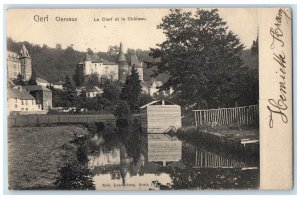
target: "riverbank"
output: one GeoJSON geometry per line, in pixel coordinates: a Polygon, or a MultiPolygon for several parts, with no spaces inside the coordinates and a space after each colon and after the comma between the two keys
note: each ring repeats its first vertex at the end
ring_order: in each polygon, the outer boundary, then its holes
{"type": "MultiPolygon", "coordinates": [[[[84,135],[88,133],[85,128],[70,126],[60,126],[58,127],[33,127],[9,128],[8,137],[8,145],[9,149],[8,153],[9,163],[9,188],[14,190],[39,189],[54,189],[55,187],[54,183],[60,174],[59,175],[59,170],[63,165],[62,161],[65,150],[62,146],[71,142],[74,138],[74,132],[78,135],[84,135]]],[[[77,153],[70,153],[69,156],[75,156],[77,153]]]]}

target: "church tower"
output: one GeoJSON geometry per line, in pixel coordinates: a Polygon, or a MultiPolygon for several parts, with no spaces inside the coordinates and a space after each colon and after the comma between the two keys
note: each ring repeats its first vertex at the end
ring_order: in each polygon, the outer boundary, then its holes
{"type": "Polygon", "coordinates": [[[117,62],[119,66],[119,81],[123,83],[126,81],[126,78],[129,72],[128,64],[127,60],[123,51],[123,46],[121,42],[120,45],[119,53],[118,57],[117,62]]]}
{"type": "Polygon", "coordinates": [[[22,46],[19,56],[19,57],[21,64],[21,74],[23,79],[27,81],[31,78],[32,73],[32,69],[31,58],[28,51],[23,43],[22,46]]]}

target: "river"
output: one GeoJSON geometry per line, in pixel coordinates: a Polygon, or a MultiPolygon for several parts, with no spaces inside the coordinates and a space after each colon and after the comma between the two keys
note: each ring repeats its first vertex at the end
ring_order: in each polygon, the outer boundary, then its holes
{"type": "Polygon", "coordinates": [[[238,158],[231,155],[213,153],[204,147],[195,146],[183,140],[179,140],[176,136],[172,136],[164,134],[145,134],[140,137],[140,133],[131,133],[127,134],[114,134],[108,135],[98,134],[94,134],[92,139],[93,145],[91,148],[89,156],[89,167],[93,174],[92,178],[97,190],[133,190],[188,189],[254,189],[259,187],[259,169],[257,161],[252,161],[252,157],[244,158],[238,158]]]}

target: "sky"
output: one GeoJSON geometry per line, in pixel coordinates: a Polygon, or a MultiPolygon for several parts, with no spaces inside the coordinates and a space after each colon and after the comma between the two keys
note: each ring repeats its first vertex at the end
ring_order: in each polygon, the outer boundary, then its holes
{"type": "MultiPolygon", "coordinates": [[[[169,13],[169,9],[162,9],[11,9],[7,11],[6,20],[7,28],[6,30],[7,36],[18,42],[27,41],[31,43],[41,45],[45,44],[50,47],[54,47],[59,43],[63,48],[72,45],[74,49],[85,52],[87,48],[91,48],[95,52],[101,51],[106,52],[110,45],[118,45],[122,42],[125,50],[127,48],[148,50],[151,47],[156,47],[156,44],[164,41],[165,37],[162,30],[156,28],[161,22],[162,18],[169,13]],[[57,21],[58,18],[77,18],[77,21],[57,21]],[[139,21],[129,20],[135,17],[145,19],[139,21]],[[41,22],[40,18],[49,19],[41,22]],[[115,21],[117,17],[120,21],[115,21]]],[[[256,38],[258,29],[258,22],[257,9],[245,8],[224,8],[219,10],[219,14],[227,23],[230,30],[237,34],[241,41],[246,47],[246,49],[251,47],[252,43],[256,38]]]]}

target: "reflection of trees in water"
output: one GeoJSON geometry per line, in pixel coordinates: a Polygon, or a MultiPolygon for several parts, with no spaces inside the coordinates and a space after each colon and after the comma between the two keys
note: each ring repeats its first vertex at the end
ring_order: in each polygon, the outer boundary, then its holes
{"type": "Polygon", "coordinates": [[[122,180],[123,185],[125,185],[125,180],[127,172],[129,171],[132,176],[132,169],[138,162],[141,156],[141,150],[140,131],[141,133],[140,128],[137,124],[134,124],[128,128],[120,134],[121,138],[120,150],[121,152],[121,163],[120,168],[122,180]]]}
{"type": "Polygon", "coordinates": [[[160,188],[165,189],[169,187],[169,189],[253,189],[258,188],[259,184],[259,170],[246,170],[242,171],[241,169],[226,169],[218,168],[220,169],[212,168],[198,169],[192,168],[182,169],[176,168],[172,168],[174,169],[169,169],[168,174],[169,172],[173,185],[169,186],[164,185],[156,181],[156,185],[160,188]]]}
{"type": "Polygon", "coordinates": [[[133,159],[133,163],[136,164],[140,157],[141,153],[141,141],[140,128],[135,125],[130,130],[126,132],[125,139],[123,140],[126,148],[127,150],[128,155],[133,159]]]}
{"type": "Polygon", "coordinates": [[[105,135],[103,136],[105,143],[101,144],[105,151],[109,151],[116,148],[120,149],[120,164],[115,166],[101,167],[101,172],[96,171],[97,175],[110,173],[112,179],[122,179],[123,184],[127,183],[125,180],[128,173],[132,176],[139,175],[143,175],[144,170],[151,174],[158,173],[165,173],[169,174],[172,180],[172,184],[162,184],[156,180],[152,183],[159,189],[246,189],[257,188],[259,183],[259,170],[242,170],[239,168],[192,168],[195,164],[196,148],[191,145],[186,145],[183,147],[182,156],[183,164],[174,163],[170,164],[166,167],[159,166],[158,164],[150,162],[142,163],[143,162],[141,154],[141,136],[139,127],[136,125],[125,130],[123,129],[122,133],[111,135],[105,135]]]}

